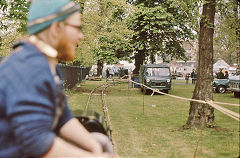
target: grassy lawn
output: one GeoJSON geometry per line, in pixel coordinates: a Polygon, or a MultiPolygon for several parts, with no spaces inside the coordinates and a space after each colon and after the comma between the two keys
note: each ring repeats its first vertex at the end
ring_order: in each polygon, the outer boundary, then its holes
{"type": "MultiPolygon", "coordinates": [[[[142,95],[140,89],[128,89],[128,83],[122,83],[124,84],[114,86],[107,89],[106,101],[108,106],[111,122],[113,129],[113,139],[115,143],[115,148],[118,155],[123,158],[191,158],[193,157],[200,131],[199,129],[182,130],[181,128],[187,121],[190,102],[179,100],[163,95],[142,95]]],[[[215,110],[215,121],[217,125],[217,128],[204,130],[201,137],[196,158],[237,158],[239,155],[239,122],[215,110]]],[[[72,111],[79,109],[84,109],[87,102],[88,94],[92,89],[100,84],[107,83],[104,81],[84,81],[80,87],[67,92],[67,94],[72,111]]],[[[190,83],[187,86],[184,81],[174,80],[170,94],[188,98],[191,98],[195,86],[190,83]]],[[[214,93],[214,101],[239,104],[239,99],[233,97],[233,93],[221,94],[214,93]]],[[[94,95],[90,103],[89,108],[94,110],[102,114],[102,105],[100,96],[94,95]]],[[[239,107],[234,107],[225,105],[223,106],[238,113],[239,113],[239,107]]]]}

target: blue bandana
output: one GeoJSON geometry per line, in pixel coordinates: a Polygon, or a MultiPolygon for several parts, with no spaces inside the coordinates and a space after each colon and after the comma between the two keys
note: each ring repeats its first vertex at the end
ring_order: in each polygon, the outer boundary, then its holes
{"type": "Polygon", "coordinates": [[[70,0],[33,0],[33,1],[30,6],[28,18],[28,31],[30,35],[35,34],[43,30],[48,27],[53,23],[59,21],[61,21],[65,19],[72,14],[78,11],[80,12],[80,6],[70,0]]]}

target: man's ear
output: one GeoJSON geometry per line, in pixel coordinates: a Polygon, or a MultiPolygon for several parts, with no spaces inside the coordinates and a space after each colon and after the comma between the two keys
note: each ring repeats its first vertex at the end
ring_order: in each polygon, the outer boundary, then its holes
{"type": "Polygon", "coordinates": [[[55,22],[51,24],[49,29],[49,33],[55,38],[56,38],[60,35],[61,31],[61,27],[62,27],[59,22],[55,22]]]}

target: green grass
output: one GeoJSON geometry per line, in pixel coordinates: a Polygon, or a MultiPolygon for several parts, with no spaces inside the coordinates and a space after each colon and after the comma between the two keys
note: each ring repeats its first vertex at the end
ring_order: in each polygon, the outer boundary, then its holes
{"type": "MultiPolygon", "coordinates": [[[[113,139],[116,144],[115,147],[118,155],[123,158],[192,158],[196,147],[197,140],[201,130],[197,129],[182,130],[181,128],[187,121],[190,103],[188,101],[184,101],[162,95],[147,96],[142,94],[139,89],[128,89],[128,83],[107,88],[107,95],[105,96],[110,115],[111,122],[113,129],[113,139]]],[[[239,155],[239,122],[215,110],[215,121],[218,127],[213,129],[205,129],[202,134],[199,145],[197,155],[198,158],[237,158],[239,155]]],[[[87,81],[81,84],[81,87],[67,92],[72,111],[79,109],[84,109],[90,90],[100,84],[105,83],[105,81],[87,81]]],[[[175,81],[173,83],[172,90],[168,93],[175,95],[188,98],[191,98],[195,86],[191,84],[186,85],[184,81],[175,81]]],[[[214,101],[239,104],[239,99],[233,97],[233,93],[221,94],[214,93],[214,101]]],[[[91,102],[90,101],[89,109],[93,109],[103,115],[102,110],[102,105],[100,96],[94,95],[91,102]]],[[[239,113],[239,107],[234,107],[225,105],[223,106],[238,113],[239,113]]]]}

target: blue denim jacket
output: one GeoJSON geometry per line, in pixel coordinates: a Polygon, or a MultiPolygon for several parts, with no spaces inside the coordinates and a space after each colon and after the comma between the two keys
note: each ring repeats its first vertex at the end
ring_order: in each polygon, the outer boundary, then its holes
{"type": "Polygon", "coordinates": [[[16,50],[9,58],[4,60],[0,65],[0,157],[39,157],[43,155],[48,151],[52,144],[54,139],[62,125],[63,125],[73,117],[67,104],[65,107],[54,132],[51,129],[56,110],[56,99],[58,95],[57,88],[50,70],[47,58],[33,45],[26,42],[18,43],[16,50]]]}

